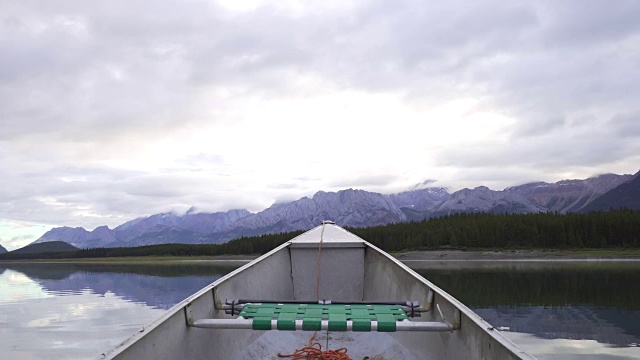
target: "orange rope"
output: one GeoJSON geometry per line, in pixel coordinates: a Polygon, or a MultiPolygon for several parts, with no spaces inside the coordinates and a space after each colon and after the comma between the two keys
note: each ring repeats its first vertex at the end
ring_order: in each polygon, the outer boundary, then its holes
{"type": "MultiPolygon", "coordinates": [[[[335,350],[326,350],[322,351],[322,345],[317,342],[313,342],[317,334],[316,330],[313,335],[309,340],[309,345],[301,349],[297,349],[293,354],[282,354],[278,353],[278,357],[285,358],[291,358],[294,360],[352,360],[347,354],[347,349],[343,347],[335,350]]],[[[318,267],[317,276],[316,297],[316,301],[319,301],[319,292],[321,268],[321,256],[324,230],[326,225],[323,222],[319,245],[318,254],[318,267]]]]}
{"type": "Polygon", "coordinates": [[[292,354],[282,354],[278,353],[278,357],[285,358],[291,358],[295,360],[352,360],[347,354],[347,349],[343,347],[335,350],[328,350],[322,351],[322,347],[320,343],[312,343],[313,336],[310,340],[309,346],[297,350],[292,354]]]}

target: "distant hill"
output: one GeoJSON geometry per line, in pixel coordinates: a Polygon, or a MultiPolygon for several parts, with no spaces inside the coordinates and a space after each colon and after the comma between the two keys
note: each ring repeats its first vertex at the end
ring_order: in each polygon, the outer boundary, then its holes
{"type": "Polygon", "coordinates": [[[593,201],[581,210],[581,212],[598,211],[606,211],[612,209],[618,209],[623,208],[636,210],[640,210],[640,172],[638,172],[631,181],[624,183],[605,193],[593,201]]]}
{"type": "Polygon", "coordinates": [[[68,252],[75,251],[79,250],[79,249],[68,243],[61,241],[50,241],[52,242],[37,243],[28,245],[24,247],[10,252],[12,254],[26,254],[35,253],[58,252],[68,252]]]}
{"type": "Polygon", "coordinates": [[[8,251],[1,245],[0,246],[0,254],[5,253],[8,251]]]}

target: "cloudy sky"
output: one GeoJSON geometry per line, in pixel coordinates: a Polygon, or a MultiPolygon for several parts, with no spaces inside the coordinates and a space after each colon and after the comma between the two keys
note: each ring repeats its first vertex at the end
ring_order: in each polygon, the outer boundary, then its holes
{"type": "Polygon", "coordinates": [[[334,191],[350,187],[386,193],[400,192],[430,178],[452,189],[485,185],[496,190],[531,181],[555,181],[607,173],[636,173],[640,167],[640,4],[636,1],[358,1],[340,0],[332,1],[188,0],[180,2],[151,0],[101,1],[71,0],[0,0],[0,244],[11,249],[30,243],[53,226],[114,226],[140,216],[195,207],[204,212],[243,208],[258,212],[276,201],[289,201],[323,190],[334,191]]]}

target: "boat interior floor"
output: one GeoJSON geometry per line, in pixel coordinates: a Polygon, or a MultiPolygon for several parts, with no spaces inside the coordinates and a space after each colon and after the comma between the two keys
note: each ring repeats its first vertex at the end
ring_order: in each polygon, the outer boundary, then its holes
{"type": "MultiPolygon", "coordinates": [[[[328,349],[346,348],[349,356],[355,360],[365,359],[374,360],[399,359],[416,360],[415,356],[405,347],[387,333],[372,332],[368,333],[346,332],[334,332],[318,331],[314,340],[322,345],[323,350],[326,350],[328,335],[328,349]]],[[[309,344],[309,340],[313,335],[314,331],[266,331],[240,353],[234,360],[263,359],[274,359],[282,360],[277,354],[291,354],[297,350],[303,348],[309,344]]]]}

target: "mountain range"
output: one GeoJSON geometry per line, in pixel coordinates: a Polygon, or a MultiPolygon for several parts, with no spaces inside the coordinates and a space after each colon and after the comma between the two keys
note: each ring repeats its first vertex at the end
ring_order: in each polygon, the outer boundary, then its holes
{"type": "Polygon", "coordinates": [[[0,254],[5,253],[8,251],[1,245],[0,246],[0,254]]]}
{"type": "Polygon", "coordinates": [[[531,213],[552,211],[561,213],[576,212],[624,207],[640,209],[640,172],[635,175],[606,174],[582,180],[564,180],[554,183],[536,182],[508,188],[502,191],[495,191],[483,186],[449,193],[445,187],[429,187],[388,195],[360,190],[349,189],[336,192],[319,191],[310,198],[306,197],[287,203],[277,203],[259,213],[252,213],[246,210],[235,210],[213,213],[198,213],[193,209],[182,215],[171,213],[157,214],[132,220],[112,229],[102,226],[90,231],[81,228],[61,227],[52,229],[33,243],[63,241],[80,248],[138,246],[163,243],[222,243],[238,237],[309,229],[328,219],[347,227],[364,227],[418,220],[464,212],[509,213],[531,213]]]}

